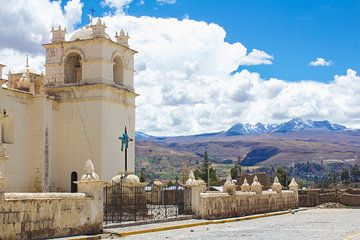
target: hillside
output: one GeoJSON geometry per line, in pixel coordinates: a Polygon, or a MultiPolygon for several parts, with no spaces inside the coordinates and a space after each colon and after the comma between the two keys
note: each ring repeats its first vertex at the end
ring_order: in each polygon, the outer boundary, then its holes
{"type": "Polygon", "coordinates": [[[232,162],[237,160],[240,154],[242,166],[267,167],[281,165],[288,166],[298,163],[314,162],[321,164],[353,164],[358,161],[358,153],[360,145],[360,132],[357,130],[350,130],[343,126],[325,121],[315,121],[298,119],[294,119],[285,123],[268,125],[262,124],[251,125],[247,124],[237,124],[233,126],[226,131],[189,136],[167,137],[155,137],[144,134],[138,135],[136,139],[136,153],[137,159],[142,161],[137,161],[137,170],[146,166],[148,171],[154,171],[171,172],[180,173],[185,165],[195,166],[202,160],[203,153],[207,150],[213,163],[221,165],[232,164],[232,162]]]}

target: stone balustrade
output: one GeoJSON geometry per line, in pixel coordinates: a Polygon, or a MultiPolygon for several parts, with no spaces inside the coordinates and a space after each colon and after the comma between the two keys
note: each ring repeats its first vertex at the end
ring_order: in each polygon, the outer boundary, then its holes
{"type": "Polygon", "coordinates": [[[214,218],[222,218],[240,216],[259,213],[290,209],[298,207],[298,185],[293,178],[288,188],[291,190],[282,190],[282,186],[276,176],[271,190],[262,190],[262,186],[255,175],[253,182],[250,186],[245,179],[243,184],[241,186],[241,191],[235,191],[231,177],[231,175],[228,176],[223,188],[223,192],[205,192],[206,187],[202,184],[198,184],[191,172],[186,185],[191,188],[191,193],[192,195],[191,202],[193,213],[199,218],[211,219],[214,218]]]}

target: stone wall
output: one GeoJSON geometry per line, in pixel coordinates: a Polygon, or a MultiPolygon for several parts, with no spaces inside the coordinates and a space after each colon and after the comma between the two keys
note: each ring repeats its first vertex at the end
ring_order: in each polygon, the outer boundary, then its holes
{"type": "Polygon", "coordinates": [[[360,195],[354,194],[345,193],[341,195],[340,199],[340,203],[344,205],[351,206],[360,206],[360,195]]]}
{"type": "Polygon", "coordinates": [[[92,175],[88,175],[84,174],[82,181],[78,181],[79,193],[4,193],[3,189],[5,178],[0,176],[0,240],[25,239],[43,239],[81,234],[93,234],[102,232],[103,218],[103,211],[102,188],[104,183],[96,179],[96,175],[92,170],[92,175]]]}
{"type": "Polygon", "coordinates": [[[299,206],[304,207],[313,207],[325,203],[330,202],[334,202],[349,206],[360,206],[360,191],[355,189],[340,190],[330,189],[309,189],[307,190],[303,190],[299,191],[299,206]]]}
{"type": "Polygon", "coordinates": [[[293,191],[283,191],[279,193],[268,191],[263,191],[260,195],[253,192],[241,192],[237,191],[235,195],[231,195],[227,193],[200,193],[200,208],[196,210],[196,215],[200,218],[210,219],[213,218],[222,218],[240,216],[258,213],[270,212],[280,210],[295,208],[297,207],[297,200],[293,191]]]}
{"type": "Polygon", "coordinates": [[[192,171],[186,183],[187,187],[191,188],[191,204],[193,213],[199,218],[203,218],[207,219],[233,217],[251,214],[268,212],[294,208],[298,207],[298,186],[294,179],[291,182],[289,186],[289,190],[282,190],[282,186],[276,176],[270,190],[264,191],[262,189],[263,187],[256,176],[256,174],[250,186],[245,178],[240,191],[236,191],[236,184],[232,181],[230,172],[223,187],[223,192],[205,192],[206,187],[204,183],[195,179],[192,171]]]}

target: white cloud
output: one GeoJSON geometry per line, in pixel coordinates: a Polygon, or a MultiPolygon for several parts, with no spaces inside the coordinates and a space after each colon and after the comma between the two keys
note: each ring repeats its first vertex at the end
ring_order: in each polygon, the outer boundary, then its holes
{"type": "Polygon", "coordinates": [[[316,58],[316,60],[311,61],[309,65],[312,66],[328,66],[333,65],[333,62],[330,60],[326,60],[323,58],[320,57],[316,58]]]}
{"type": "MultiPolygon", "coordinates": [[[[244,70],[233,75],[229,74],[243,65],[272,64],[273,57],[262,50],[253,49],[249,51],[241,42],[230,43],[225,40],[226,32],[222,27],[216,24],[188,19],[180,20],[172,18],[138,17],[126,16],[122,11],[112,15],[104,17],[109,35],[113,36],[115,32],[122,28],[126,29],[130,35],[130,46],[139,52],[135,57],[136,74],[135,79],[135,89],[141,95],[137,99],[137,130],[158,135],[169,135],[188,134],[222,130],[237,122],[263,122],[267,123],[278,122],[297,117],[324,119],[354,127],[360,127],[360,76],[350,68],[345,75],[337,75],[328,84],[312,81],[290,82],[276,78],[264,79],[257,73],[244,70]]],[[[0,63],[6,64],[15,70],[24,67],[26,52],[30,53],[30,65],[41,70],[44,57],[39,43],[49,41],[49,30],[51,25],[64,24],[70,27],[75,23],[79,12],[79,7],[69,7],[70,15],[62,11],[58,2],[49,2],[42,0],[45,5],[47,18],[34,14],[27,8],[21,8],[15,4],[4,6],[28,17],[19,17],[19,22],[9,18],[1,8],[0,12],[9,26],[0,29],[0,63]],[[6,42],[5,33],[13,36],[12,43],[6,42]],[[30,26],[23,28],[23,22],[29,22],[30,26]]],[[[76,6],[80,6],[80,2],[72,0],[76,6]]]]}
{"type": "MultiPolygon", "coordinates": [[[[133,0],[104,0],[100,3],[104,6],[109,6],[111,8],[115,9],[117,14],[124,14],[124,10],[128,8],[131,2],[132,4],[133,0]]],[[[142,3],[143,1],[139,2],[142,3]]]]}
{"type": "Polygon", "coordinates": [[[42,44],[50,41],[51,27],[61,25],[67,27],[68,31],[73,31],[75,25],[81,21],[82,10],[83,4],[78,0],[72,0],[67,2],[63,11],[61,8],[61,1],[35,0],[26,0],[19,1],[12,0],[8,1],[2,1],[0,9],[1,22],[0,35],[0,62],[9,66],[5,71],[10,69],[14,71],[19,69],[25,66],[25,56],[29,53],[31,67],[40,71],[43,69],[44,59],[42,44]]]}
{"type": "Polygon", "coordinates": [[[156,0],[157,3],[161,5],[164,4],[175,4],[176,2],[176,0],[156,0]]]}
{"type": "Polygon", "coordinates": [[[351,126],[360,126],[360,109],[356,111],[360,102],[360,97],[349,99],[360,91],[360,78],[353,70],[349,70],[346,75],[336,76],[334,80],[327,84],[313,81],[289,82],[276,78],[262,79],[260,74],[244,70],[233,75],[229,74],[242,65],[272,64],[273,56],[261,50],[254,49],[249,51],[240,42],[230,43],[225,41],[226,32],[222,27],[216,24],[197,21],[187,19],[181,20],[170,18],[138,17],[114,15],[105,18],[111,35],[120,28],[125,28],[130,34],[130,45],[140,53],[136,55],[136,63],[137,73],[135,77],[136,90],[141,94],[137,99],[137,129],[151,134],[162,135],[188,134],[222,130],[237,122],[263,122],[268,123],[284,121],[294,117],[300,117],[318,119],[326,119],[351,126]],[[350,90],[347,86],[350,81],[353,86],[350,90]]]}

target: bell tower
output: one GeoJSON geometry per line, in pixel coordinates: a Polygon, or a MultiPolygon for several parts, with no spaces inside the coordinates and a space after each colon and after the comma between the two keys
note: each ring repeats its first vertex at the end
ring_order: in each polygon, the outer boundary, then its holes
{"type": "Polygon", "coordinates": [[[66,29],[62,29],[59,25],[58,29],[52,29],[52,42],[48,44],[43,45],[46,52],[46,62],[45,66],[46,72],[45,85],[49,88],[62,86],[79,85],[102,83],[110,85],[115,85],[132,90],[134,89],[134,54],[137,52],[129,48],[128,41],[129,36],[122,29],[119,36],[116,34],[114,42],[105,31],[106,25],[99,18],[96,24],[87,26],[74,33],[70,40],[66,41],[65,38],[66,29]]]}
{"type": "MultiPolygon", "coordinates": [[[[92,159],[102,179],[109,180],[120,171],[124,171],[125,165],[125,155],[121,150],[121,142],[118,138],[126,126],[130,138],[134,138],[135,128],[135,99],[137,95],[134,89],[134,56],[137,52],[130,48],[128,42],[128,36],[122,29],[114,42],[106,32],[106,25],[99,18],[95,24],[86,26],[73,34],[69,40],[65,40],[66,29],[59,28],[52,30],[52,42],[43,45],[46,51],[45,78],[45,93],[57,102],[53,104],[52,127],[48,133],[52,144],[51,148],[52,169],[57,169],[50,174],[60,186],[59,190],[70,191],[71,183],[75,173],[81,172],[83,159],[92,159]],[[64,182],[64,173],[66,177],[64,182]]],[[[131,173],[135,171],[135,143],[130,141],[128,151],[128,168],[131,173]]]]}

